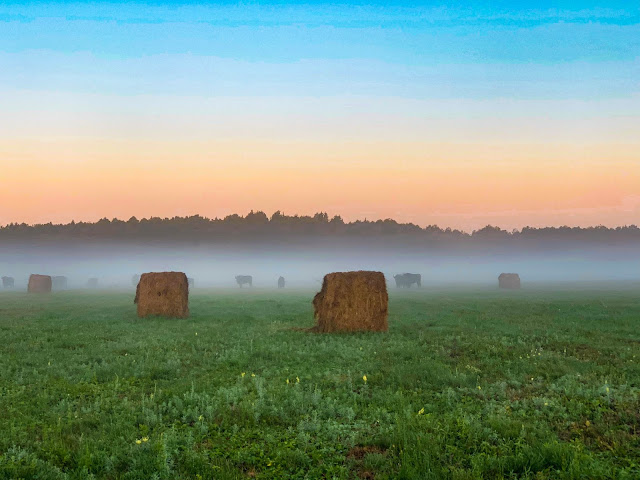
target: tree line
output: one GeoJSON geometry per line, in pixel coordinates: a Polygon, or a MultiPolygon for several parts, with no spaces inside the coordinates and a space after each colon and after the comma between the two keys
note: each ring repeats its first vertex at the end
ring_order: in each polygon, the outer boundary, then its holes
{"type": "Polygon", "coordinates": [[[365,238],[372,243],[378,240],[400,240],[406,243],[421,244],[439,243],[452,244],[518,244],[541,241],[548,242],[574,243],[623,244],[640,242],[640,229],[635,225],[608,228],[603,226],[583,227],[525,227],[519,230],[508,231],[489,225],[481,229],[470,232],[433,225],[422,227],[412,223],[400,223],[392,219],[344,221],[339,215],[331,217],[325,212],[319,212],[312,216],[288,215],[278,211],[269,217],[262,211],[252,211],[244,216],[235,214],[220,218],[209,218],[198,215],[183,217],[162,218],[156,217],[139,219],[135,217],[125,220],[104,218],[96,222],[72,222],[65,224],[41,224],[11,223],[0,228],[0,239],[8,240],[65,239],[119,241],[178,240],[208,242],[256,242],[281,241],[290,238],[356,240],[365,238]]]}

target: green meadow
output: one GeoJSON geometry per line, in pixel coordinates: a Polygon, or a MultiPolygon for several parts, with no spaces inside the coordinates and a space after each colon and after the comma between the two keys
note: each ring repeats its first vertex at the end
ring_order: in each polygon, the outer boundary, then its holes
{"type": "Polygon", "coordinates": [[[42,296],[13,292],[0,292],[0,479],[332,479],[640,479],[640,284],[617,288],[560,286],[503,292],[493,288],[391,290],[388,334],[313,334],[298,328],[312,326],[311,290],[194,290],[190,300],[190,319],[136,318],[133,291],[63,292],[42,296]]]}

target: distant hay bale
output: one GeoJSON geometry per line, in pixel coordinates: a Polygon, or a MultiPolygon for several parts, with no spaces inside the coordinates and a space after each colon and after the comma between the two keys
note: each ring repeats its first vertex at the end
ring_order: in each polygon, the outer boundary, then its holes
{"type": "Polygon", "coordinates": [[[50,293],[52,290],[52,276],[33,274],[29,276],[28,289],[28,293],[50,293]]]}
{"type": "Polygon", "coordinates": [[[520,289],[521,285],[520,278],[517,273],[501,273],[499,276],[499,288],[512,289],[520,289]]]}
{"type": "Polygon", "coordinates": [[[3,288],[12,288],[15,286],[15,282],[13,277],[3,276],[2,278],[2,282],[3,288]]]}
{"type": "Polygon", "coordinates": [[[285,281],[284,277],[280,276],[278,279],[277,286],[278,284],[278,288],[284,288],[285,286],[285,281]]]}
{"type": "Polygon", "coordinates": [[[151,273],[144,273],[140,278],[136,291],[134,302],[137,306],[137,313],[138,317],[145,317],[151,315],[155,315],[178,318],[185,318],[189,316],[188,299],[189,288],[188,285],[188,280],[185,274],[180,272],[155,272],[151,273]]]}
{"type": "Polygon", "coordinates": [[[53,276],[52,279],[52,288],[56,290],[62,290],[67,288],[68,284],[68,282],[67,277],[63,276],[53,276]]]}
{"type": "Polygon", "coordinates": [[[98,287],[98,279],[96,278],[89,278],[87,282],[87,287],[90,288],[94,289],[98,287]]]}
{"type": "Polygon", "coordinates": [[[370,271],[333,272],[324,276],[321,291],[317,293],[313,300],[314,316],[318,323],[312,330],[320,332],[388,331],[388,294],[384,275],[380,272],[370,271]]]}

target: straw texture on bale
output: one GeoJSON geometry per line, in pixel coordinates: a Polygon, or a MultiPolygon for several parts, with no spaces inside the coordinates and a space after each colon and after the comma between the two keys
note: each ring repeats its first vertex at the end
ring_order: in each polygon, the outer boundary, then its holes
{"type": "Polygon", "coordinates": [[[29,276],[28,288],[27,292],[32,293],[50,293],[52,289],[52,280],[51,276],[43,275],[33,274],[29,276]]]}
{"type": "Polygon", "coordinates": [[[501,273],[499,276],[499,288],[512,289],[519,289],[521,285],[519,275],[516,273],[501,273]]]}
{"type": "Polygon", "coordinates": [[[352,272],[338,272],[325,275],[321,291],[317,293],[313,300],[314,314],[318,324],[311,330],[319,332],[388,331],[388,295],[384,276],[381,272],[369,271],[354,271],[352,272]]]}
{"type": "Polygon", "coordinates": [[[136,295],[134,301],[137,305],[137,311],[138,317],[145,317],[151,315],[155,315],[178,318],[185,318],[189,316],[188,299],[188,280],[185,274],[180,272],[154,272],[142,274],[136,290],[136,295]]]}

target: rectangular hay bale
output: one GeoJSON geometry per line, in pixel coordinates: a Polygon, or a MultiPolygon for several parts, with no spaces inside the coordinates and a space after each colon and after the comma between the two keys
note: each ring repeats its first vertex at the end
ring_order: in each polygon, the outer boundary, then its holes
{"type": "Polygon", "coordinates": [[[501,273],[499,276],[499,288],[510,289],[520,289],[521,285],[520,278],[517,273],[501,273]]]}
{"type": "Polygon", "coordinates": [[[189,289],[187,275],[181,272],[153,272],[142,274],[136,289],[136,295],[134,301],[137,305],[137,313],[138,317],[145,317],[151,315],[156,315],[177,318],[186,318],[189,316],[188,297],[189,289]]]}
{"type": "Polygon", "coordinates": [[[388,331],[388,296],[385,278],[381,272],[369,271],[354,271],[350,272],[337,272],[328,274],[324,277],[321,291],[317,293],[313,300],[314,314],[318,324],[312,330],[320,332],[388,331]]]}
{"type": "Polygon", "coordinates": [[[52,290],[52,277],[46,275],[32,274],[29,278],[27,293],[50,293],[52,290]]]}
{"type": "Polygon", "coordinates": [[[52,279],[52,285],[53,289],[58,290],[62,290],[67,289],[68,285],[68,280],[66,276],[53,276],[52,279]]]}

